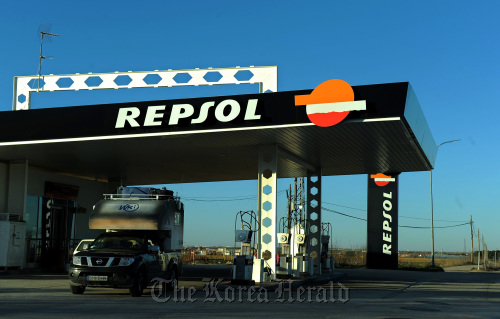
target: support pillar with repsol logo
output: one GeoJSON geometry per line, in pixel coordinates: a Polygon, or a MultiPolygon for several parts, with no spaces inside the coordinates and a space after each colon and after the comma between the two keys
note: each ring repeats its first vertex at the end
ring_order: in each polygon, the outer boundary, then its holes
{"type": "Polygon", "coordinates": [[[395,174],[383,174],[379,173],[368,175],[368,194],[367,217],[367,267],[377,269],[398,269],[398,179],[399,173],[395,174]]]}

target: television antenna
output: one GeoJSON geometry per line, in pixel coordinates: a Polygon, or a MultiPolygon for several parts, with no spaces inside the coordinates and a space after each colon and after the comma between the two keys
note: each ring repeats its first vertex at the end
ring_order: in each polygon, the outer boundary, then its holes
{"type": "Polygon", "coordinates": [[[39,26],[38,33],[40,36],[40,54],[39,58],[38,75],[38,84],[37,93],[39,93],[40,88],[41,76],[41,72],[42,60],[49,59],[53,59],[53,57],[45,56],[43,54],[43,46],[44,40],[46,43],[50,43],[52,38],[50,37],[56,37],[60,36],[58,34],[50,33],[51,25],[52,24],[43,24],[39,26]]]}

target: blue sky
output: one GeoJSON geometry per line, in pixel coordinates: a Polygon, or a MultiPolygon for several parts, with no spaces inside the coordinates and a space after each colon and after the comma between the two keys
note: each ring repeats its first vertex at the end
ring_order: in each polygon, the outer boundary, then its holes
{"type": "MultiPolygon", "coordinates": [[[[497,100],[500,82],[498,1],[227,1],[29,1],[4,2],[0,14],[2,37],[0,55],[0,110],[11,110],[13,76],[37,74],[39,51],[38,28],[40,24],[52,23],[52,32],[62,35],[44,46],[44,55],[55,57],[43,63],[42,74],[100,73],[104,72],[278,65],[278,90],[312,89],[327,79],[338,78],[355,85],[409,81],[415,91],[437,143],[458,138],[462,141],[440,146],[433,175],[435,227],[446,226],[467,222],[472,214],[475,229],[479,228],[491,250],[500,248],[499,180],[498,161],[500,157],[497,100]]],[[[168,185],[185,198],[187,204],[185,241],[189,244],[232,244],[235,215],[238,210],[257,210],[257,181],[242,182],[168,185]],[[202,197],[211,201],[193,201],[202,197]],[[237,200],[249,196],[255,199],[237,200]]],[[[256,86],[242,86],[170,88],[42,93],[33,97],[32,108],[38,108],[258,92],[256,86]]],[[[400,225],[427,227],[430,223],[429,172],[414,172],[400,175],[400,225]]],[[[366,218],[366,176],[325,177],[323,193],[324,207],[362,218],[366,218]]],[[[366,222],[325,212],[322,219],[333,224],[335,244],[340,247],[366,247],[366,222]]],[[[457,250],[470,249],[470,230],[467,225],[453,228],[437,228],[435,234],[436,250],[457,250]]],[[[430,250],[430,229],[400,228],[400,250],[430,250]]],[[[282,215],[285,210],[285,196],[282,191],[278,208],[282,215]]],[[[291,180],[279,180],[279,191],[287,188],[291,180]]]]}

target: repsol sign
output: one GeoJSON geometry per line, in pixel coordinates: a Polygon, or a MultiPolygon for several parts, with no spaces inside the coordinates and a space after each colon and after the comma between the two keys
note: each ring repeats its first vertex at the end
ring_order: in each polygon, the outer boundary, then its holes
{"type": "Polygon", "coordinates": [[[368,198],[367,221],[367,268],[390,269],[397,269],[398,265],[398,174],[372,174],[368,176],[368,198]]]}
{"type": "Polygon", "coordinates": [[[259,121],[262,117],[258,109],[259,103],[259,99],[249,99],[241,103],[234,99],[225,99],[219,102],[213,101],[207,101],[199,105],[194,105],[186,103],[182,103],[169,105],[152,105],[145,108],[140,108],[135,106],[127,107],[123,107],[118,110],[115,125],[116,129],[130,127],[134,128],[139,127],[147,127],[172,126],[184,125],[228,123],[238,121],[259,121]]]}

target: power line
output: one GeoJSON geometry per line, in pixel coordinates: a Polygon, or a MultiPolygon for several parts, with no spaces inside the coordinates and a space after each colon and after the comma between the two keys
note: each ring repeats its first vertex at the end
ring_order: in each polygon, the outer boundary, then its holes
{"type": "Polygon", "coordinates": [[[360,220],[366,221],[368,220],[363,218],[357,217],[343,213],[336,211],[332,210],[322,207],[320,208],[323,210],[324,210],[338,214],[348,217],[360,220]]]}
{"type": "Polygon", "coordinates": [[[340,207],[347,208],[355,210],[364,211],[366,212],[366,209],[355,208],[353,207],[341,205],[333,203],[330,203],[328,202],[323,201],[321,202],[327,204],[340,207]]]}
{"type": "MultiPolygon", "coordinates": [[[[186,201],[208,202],[221,202],[236,201],[245,200],[256,199],[258,195],[241,195],[243,196],[225,197],[218,197],[220,198],[214,197],[183,197],[183,200],[186,201]]],[[[283,194],[286,190],[287,189],[284,189],[277,192],[277,196],[283,194]]]]}
{"type": "MultiPolygon", "coordinates": [[[[224,197],[220,198],[206,197],[206,200],[202,197],[193,198],[185,197],[183,199],[184,201],[207,202],[225,202],[245,200],[255,199],[257,196],[254,195],[250,196],[246,196],[224,197]]],[[[364,221],[367,221],[367,219],[350,215],[323,207],[320,209],[331,212],[351,218],[364,221]]],[[[424,226],[416,226],[400,225],[398,226],[403,228],[424,229],[428,229],[432,227],[424,226]]],[[[327,202],[322,202],[324,203],[336,206],[367,212],[365,211],[367,210],[346,206],[345,206],[327,202]]],[[[455,225],[443,226],[437,226],[433,228],[448,228],[457,227],[465,225],[470,224],[469,222],[465,222],[460,224],[455,225]]],[[[428,220],[430,219],[414,217],[400,215],[399,217],[403,217],[412,219],[423,220],[428,220]]],[[[439,220],[434,221],[451,222],[463,222],[461,221],[439,220]]],[[[282,190],[278,191],[277,195],[283,193],[287,190],[285,189],[282,190]]]]}
{"type": "Polygon", "coordinates": [[[255,199],[255,197],[240,197],[242,198],[224,199],[207,199],[187,198],[183,198],[183,201],[188,201],[205,202],[222,202],[235,201],[246,200],[255,199]]]}
{"type": "MultiPolygon", "coordinates": [[[[434,228],[449,228],[461,226],[465,225],[469,225],[469,222],[464,223],[455,225],[443,226],[434,226],[434,228]]],[[[410,228],[424,229],[428,229],[432,227],[425,227],[415,226],[411,226],[399,225],[399,227],[410,228]]]]}
{"type": "MultiPolygon", "coordinates": [[[[327,202],[323,201],[322,203],[345,208],[366,212],[368,210],[343,205],[327,202]]],[[[428,218],[423,218],[415,217],[411,216],[399,215],[400,219],[402,217],[411,219],[424,220],[430,221],[430,219],[428,218]]],[[[442,220],[434,219],[434,221],[449,222],[453,222],[460,223],[465,221],[459,220],[461,221],[453,220],[442,220]]]]}
{"type": "MultiPolygon", "coordinates": [[[[361,218],[343,213],[337,211],[331,210],[327,208],[322,207],[322,210],[324,210],[338,214],[351,218],[357,219],[360,220],[367,221],[367,219],[361,218]]],[[[431,227],[423,226],[415,226],[399,225],[399,227],[407,228],[422,229],[428,229],[431,227]]],[[[468,223],[470,222],[465,222],[465,223],[454,225],[445,226],[435,227],[433,228],[448,228],[461,226],[470,224],[468,223]]]]}
{"type": "MultiPolygon", "coordinates": [[[[411,219],[424,220],[428,221],[431,219],[427,218],[423,218],[415,217],[401,215],[398,217],[402,217],[411,219]]],[[[461,222],[465,222],[461,220],[460,221],[452,220],[442,220],[434,219],[434,221],[449,222],[456,222],[460,223],[461,222]]],[[[467,223],[469,223],[468,221],[467,223]]]]}

